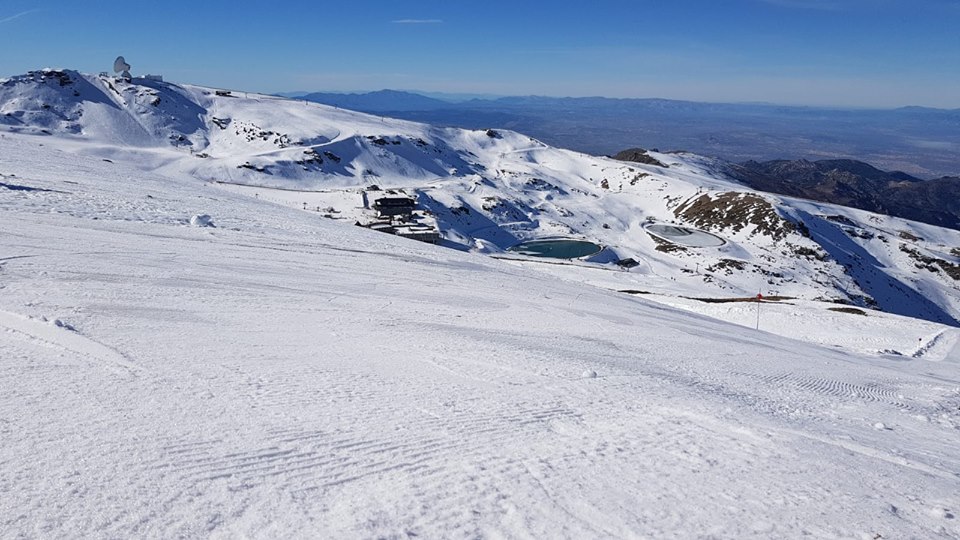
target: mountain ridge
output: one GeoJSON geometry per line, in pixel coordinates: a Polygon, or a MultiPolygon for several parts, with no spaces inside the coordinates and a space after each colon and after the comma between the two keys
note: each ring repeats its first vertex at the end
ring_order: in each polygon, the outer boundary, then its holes
{"type": "MultiPolygon", "coordinates": [[[[913,175],[928,177],[958,175],[960,168],[960,109],[935,109],[920,107],[903,107],[895,109],[861,109],[746,103],[711,103],[653,98],[561,98],[542,96],[508,96],[495,99],[470,100],[457,103],[440,102],[418,109],[391,107],[389,100],[364,98],[364,94],[352,94],[351,105],[357,110],[435,124],[474,129],[497,125],[527,133],[549,144],[597,155],[610,155],[625,148],[640,146],[648,148],[679,149],[734,161],[792,158],[821,159],[827,156],[858,159],[874,163],[888,169],[901,169],[913,175]],[[784,156],[784,148],[789,148],[791,155],[784,156]]],[[[342,98],[334,96],[317,100],[338,103],[342,98]]]]}
{"type": "Polygon", "coordinates": [[[360,93],[327,93],[317,92],[296,96],[296,98],[354,110],[373,112],[384,110],[406,111],[437,109],[451,106],[452,103],[410,92],[385,89],[380,91],[360,93]]]}
{"type": "Polygon", "coordinates": [[[7,133],[43,137],[69,144],[71,150],[114,161],[135,159],[147,170],[191,178],[205,186],[288,202],[348,224],[373,222],[369,203],[385,190],[415,198],[425,221],[439,230],[444,247],[528,260],[510,249],[525,241],[558,237],[591,242],[604,249],[582,261],[600,268],[617,268],[616,261],[640,261],[622,277],[664,294],[698,297],[753,296],[759,287],[771,294],[844,303],[954,325],[960,300],[954,270],[960,262],[950,249],[960,245],[960,234],[954,231],[838,206],[795,200],[757,191],[726,177],[726,162],[693,154],[649,152],[652,163],[625,163],[552,147],[531,137],[506,129],[465,130],[439,127],[359,113],[304,101],[138,79],[126,80],[48,69],[13,78],[0,84],[0,128],[7,133]]]}
{"type": "Polygon", "coordinates": [[[761,163],[752,161],[730,165],[730,176],[749,186],[764,191],[834,203],[960,230],[960,178],[947,176],[928,180],[923,180],[899,171],[882,171],[864,162],[853,160],[775,160],[761,163]]]}

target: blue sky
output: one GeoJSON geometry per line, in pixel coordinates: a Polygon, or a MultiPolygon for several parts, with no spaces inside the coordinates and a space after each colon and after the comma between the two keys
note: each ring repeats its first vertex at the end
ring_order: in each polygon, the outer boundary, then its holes
{"type": "Polygon", "coordinates": [[[136,73],[161,73],[169,80],[265,92],[301,90],[355,91],[388,88],[445,92],[565,96],[654,97],[724,102],[757,101],[791,104],[891,107],[909,105],[960,108],[960,0],[606,0],[550,2],[483,0],[365,0],[260,2],[207,0],[154,3],[106,0],[3,0],[0,4],[0,77],[42,67],[67,67],[95,73],[109,68],[117,54],[124,54],[136,73]]]}

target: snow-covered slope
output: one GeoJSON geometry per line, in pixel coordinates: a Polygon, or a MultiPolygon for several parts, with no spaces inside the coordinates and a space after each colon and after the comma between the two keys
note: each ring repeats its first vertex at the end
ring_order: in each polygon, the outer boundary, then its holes
{"type": "Polygon", "coordinates": [[[941,363],[841,353],[657,306],[637,297],[583,285],[495,259],[391,237],[174,177],[50,148],[49,139],[0,137],[5,189],[0,189],[0,414],[1,530],[15,537],[325,536],[388,537],[566,536],[869,537],[955,536],[960,442],[958,351],[948,346],[941,363]],[[215,228],[190,227],[187,220],[198,212],[213,215],[215,228]]]}
{"type": "Polygon", "coordinates": [[[446,246],[497,253],[523,240],[556,236],[587,239],[607,248],[591,260],[602,264],[632,257],[642,263],[631,272],[644,275],[645,291],[697,297],[741,297],[762,294],[847,303],[952,325],[960,325],[960,232],[850,209],[755,192],[724,178],[722,163],[686,154],[651,155],[668,167],[619,162],[553,148],[514,132],[445,129],[357,113],[300,101],[138,79],[129,81],[48,69],[0,82],[0,124],[6,132],[50,134],[75,143],[78,151],[110,159],[136,159],[144,169],[216,182],[225,187],[239,185],[315,192],[304,194],[265,190],[233,190],[318,210],[325,209],[348,221],[364,220],[363,187],[403,189],[431,214],[443,232],[446,246]],[[706,230],[717,236],[718,247],[703,247],[653,233],[657,224],[706,230]]]}
{"type": "MultiPolygon", "coordinates": [[[[313,120],[331,145],[347,139],[362,149],[341,168],[293,179],[236,167],[230,160],[261,160],[263,166],[287,167],[239,135],[219,142],[205,115],[196,131],[182,133],[206,159],[192,156],[163,126],[117,104],[147,134],[137,141],[111,144],[107,130],[94,137],[81,119],[75,135],[41,136],[42,107],[33,121],[13,113],[0,140],[0,528],[4,537],[715,537],[922,538],[959,536],[960,354],[953,328],[899,317],[834,314],[819,326],[825,332],[848,316],[858,327],[882,330],[903,355],[854,353],[858,332],[839,332],[845,349],[828,348],[687,313],[611,289],[626,283],[660,289],[663,302],[683,303],[674,293],[710,291],[720,281],[669,271],[716,255],[648,250],[640,228],[635,255],[655,256],[630,273],[595,264],[541,264],[518,256],[506,260],[403,240],[302,211],[297,196],[345,200],[354,192],[331,189],[363,182],[347,165],[381,155],[366,135],[423,138],[445,164],[472,151],[488,172],[450,175],[393,170],[378,182],[415,188],[443,224],[451,216],[485,216],[491,228],[519,238],[562,226],[634,242],[625,223],[653,214],[668,222],[685,199],[663,200],[664,194],[729,190],[692,156],[659,156],[671,162],[669,170],[651,170],[648,192],[619,191],[612,175],[624,165],[543,147],[518,135],[455,132],[390,121],[384,131],[371,131],[380,119],[317,107],[313,120]],[[456,204],[495,196],[507,201],[542,196],[541,223],[508,222],[496,208],[454,212],[456,204]],[[249,183],[326,186],[327,192],[311,194],[260,189],[249,196],[194,176],[219,171],[249,183]],[[933,336],[914,352],[895,342],[912,328],[933,336]],[[589,182],[595,165],[607,169],[609,190],[589,182]],[[528,180],[508,167],[530,170],[565,192],[528,180]],[[191,227],[191,216],[210,214],[214,227],[191,227]]],[[[713,228],[729,241],[717,251],[759,263],[779,249],[773,235],[713,228]]],[[[246,120],[273,130],[266,98],[206,97],[223,114],[264,107],[246,120]]],[[[901,227],[934,242],[950,233],[895,221],[873,225],[901,227]]],[[[463,218],[456,242],[485,238],[477,223],[463,218]]],[[[37,94],[22,82],[3,87],[3,108],[14,93],[37,94]]],[[[823,211],[803,203],[769,198],[789,211],[823,211]]],[[[170,88],[200,102],[204,89],[170,88]]],[[[311,106],[277,100],[282,111],[311,106]]]]}

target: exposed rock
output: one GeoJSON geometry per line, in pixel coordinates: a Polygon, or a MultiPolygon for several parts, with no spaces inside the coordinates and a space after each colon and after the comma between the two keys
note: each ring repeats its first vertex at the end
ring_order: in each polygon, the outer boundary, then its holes
{"type": "Polygon", "coordinates": [[[904,244],[900,244],[899,249],[913,259],[917,268],[924,269],[934,273],[939,273],[941,270],[954,280],[960,280],[960,265],[951,263],[948,261],[935,257],[924,255],[916,249],[904,244]]]}
{"type": "Polygon", "coordinates": [[[852,160],[825,160],[813,162],[805,160],[777,160],[762,163],[751,161],[731,166],[728,173],[733,178],[755,189],[820,201],[833,203],[956,229],[960,229],[960,177],[944,177],[932,180],[922,180],[902,172],[883,171],[863,162],[852,160]]]}
{"type": "Polygon", "coordinates": [[[634,162],[668,168],[668,166],[649,155],[645,149],[641,148],[632,148],[620,152],[613,156],[612,157],[617,160],[622,161],[634,162]]]}
{"type": "Polygon", "coordinates": [[[770,236],[776,241],[780,241],[796,231],[796,226],[779,215],[770,202],[758,195],[752,193],[732,192],[726,192],[713,195],[708,193],[689,199],[678,206],[673,212],[676,216],[700,228],[707,230],[719,230],[730,229],[737,233],[748,225],[754,225],[753,233],[770,236]]]}
{"type": "Polygon", "coordinates": [[[867,314],[864,310],[856,308],[850,307],[831,307],[826,309],[831,311],[850,314],[854,314],[863,316],[867,316],[867,314]]]}

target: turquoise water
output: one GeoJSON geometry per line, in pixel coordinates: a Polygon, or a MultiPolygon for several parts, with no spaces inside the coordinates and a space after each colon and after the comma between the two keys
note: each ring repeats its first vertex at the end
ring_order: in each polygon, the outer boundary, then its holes
{"type": "Polygon", "coordinates": [[[508,251],[531,256],[562,259],[572,259],[584,257],[595,254],[601,250],[602,246],[588,241],[567,239],[556,239],[552,240],[533,240],[521,243],[507,249],[508,251]]]}

